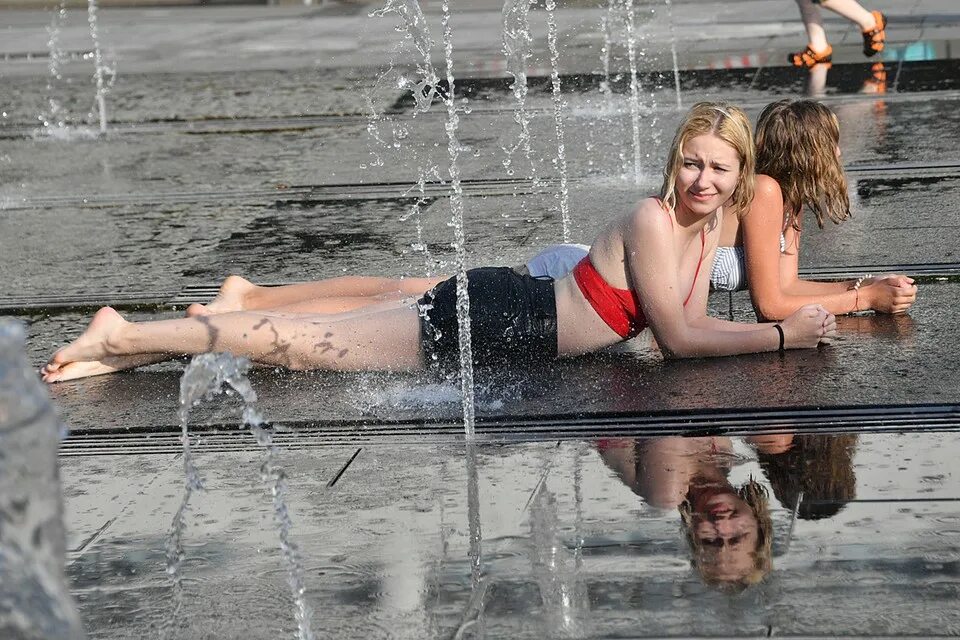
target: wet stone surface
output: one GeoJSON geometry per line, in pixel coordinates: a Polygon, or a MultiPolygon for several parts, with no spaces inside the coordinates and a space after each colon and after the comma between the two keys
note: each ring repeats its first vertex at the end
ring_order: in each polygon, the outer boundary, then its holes
{"type": "MultiPolygon", "coordinates": [[[[952,403],[960,386],[960,374],[951,351],[943,347],[943,336],[960,329],[955,319],[938,312],[959,295],[957,282],[924,284],[917,305],[909,315],[841,317],[837,343],[819,350],[761,354],[731,358],[667,361],[651,346],[649,332],[606,353],[561,361],[530,370],[478,372],[478,415],[488,418],[615,414],[642,415],[654,411],[848,406],[881,406],[952,403]]],[[[266,369],[251,374],[267,420],[298,425],[344,421],[377,423],[394,420],[459,420],[459,381],[427,374],[346,374],[330,372],[297,373],[266,369]]],[[[168,428],[176,424],[177,388],[183,364],[169,363],[122,374],[68,382],[50,388],[68,423],[76,429],[123,433],[128,429],[168,428]]],[[[69,314],[30,320],[31,358],[39,365],[48,355],[47,346],[67,340],[80,328],[82,315],[69,314]]],[[[747,294],[734,295],[734,319],[750,322],[754,317],[747,294]]],[[[714,294],[711,305],[713,314],[727,318],[729,306],[727,294],[714,294]]]]}
{"type": "MultiPolygon", "coordinates": [[[[461,447],[367,446],[332,488],[326,485],[352,449],[282,450],[279,460],[290,478],[289,505],[305,569],[307,595],[317,636],[450,637],[463,626],[488,637],[536,638],[558,634],[597,637],[792,635],[830,636],[842,629],[866,635],[950,635],[960,630],[957,608],[958,483],[955,474],[943,471],[958,443],[956,434],[798,436],[785,453],[769,442],[719,438],[680,438],[525,444],[464,451],[461,447]],[[761,522],[768,540],[760,585],[741,592],[730,584],[744,547],[731,548],[730,565],[717,563],[709,543],[691,547],[684,532],[683,499],[696,500],[707,476],[723,495],[756,481],[770,497],[742,515],[745,521],[761,522]]],[[[78,539],[107,524],[87,547],[72,553],[71,571],[82,611],[94,638],[128,637],[150,632],[172,616],[161,535],[182,488],[173,456],[70,458],[64,460],[70,523],[78,539]],[[123,506],[131,479],[143,488],[136,501],[123,506]]],[[[207,488],[193,497],[184,549],[185,607],[179,619],[180,637],[198,638],[211,628],[252,638],[275,638],[295,630],[266,491],[258,479],[256,452],[206,453],[200,440],[197,461],[207,488]]]]}
{"type": "MultiPolygon", "coordinates": [[[[0,217],[0,233],[10,240],[19,259],[0,263],[0,299],[103,293],[107,302],[115,294],[177,292],[190,285],[217,285],[229,274],[242,274],[256,282],[277,283],[352,274],[413,275],[451,273],[453,256],[449,226],[450,208],[446,198],[430,197],[417,215],[410,215],[415,199],[398,197],[406,188],[389,185],[373,201],[359,191],[342,190],[346,197],[337,202],[335,189],[321,201],[275,189],[238,201],[231,190],[222,191],[223,203],[209,197],[200,202],[125,203],[107,207],[68,206],[30,210],[13,210],[0,217]],[[415,247],[423,242],[429,248],[430,259],[415,247]],[[417,216],[422,228],[418,239],[417,216]],[[83,233],[93,227],[97,234],[83,233]]],[[[873,177],[859,171],[850,177],[853,217],[839,226],[829,223],[820,231],[811,218],[804,230],[801,264],[806,267],[863,267],[864,272],[877,272],[871,265],[902,265],[958,262],[955,244],[956,223],[950,214],[960,194],[960,179],[953,175],[898,177],[892,172],[873,177]]],[[[537,194],[476,196],[464,199],[470,266],[522,264],[543,247],[561,241],[562,225],[552,186],[537,194]]],[[[659,189],[652,179],[638,188],[626,181],[587,177],[569,184],[573,240],[589,243],[609,221],[629,210],[640,198],[659,189]]],[[[511,190],[509,186],[496,189],[502,194],[511,190]]]]}

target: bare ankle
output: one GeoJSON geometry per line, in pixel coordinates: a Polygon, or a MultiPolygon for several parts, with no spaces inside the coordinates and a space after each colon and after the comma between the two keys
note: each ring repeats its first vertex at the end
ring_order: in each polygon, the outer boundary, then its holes
{"type": "Polygon", "coordinates": [[[106,334],[103,339],[103,347],[109,356],[114,356],[127,355],[128,352],[125,349],[127,345],[123,335],[123,325],[118,325],[106,334]]]}
{"type": "Polygon", "coordinates": [[[101,336],[104,351],[111,356],[121,356],[133,353],[128,334],[128,329],[133,324],[118,316],[114,322],[101,336]]]}

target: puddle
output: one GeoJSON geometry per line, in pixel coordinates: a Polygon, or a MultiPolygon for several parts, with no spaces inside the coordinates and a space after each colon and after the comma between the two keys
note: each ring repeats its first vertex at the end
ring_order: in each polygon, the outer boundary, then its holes
{"type": "MultiPolygon", "coordinates": [[[[743,438],[624,438],[479,448],[474,454],[475,477],[464,463],[462,447],[366,446],[333,489],[322,488],[329,470],[353,453],[340,449],[319,455],[284,450],[280,456],[289,473],[294,536],[303,553],[308,603],[316,613],[314,629],[319,636],[390,629],[390,637],[451,637],[473,610],[470,627],[489,637],[731,635],[774,629],[777,634],[935,635],[960,624],[955,595],[960,586],[960,536],[953,525],[960,517],[960,482],[948,473],[931,484],[929,468],[949,469],[950,451],[960,444],[959,434],[911,433],[783,436],[743,438]]],[[[274,638],[293,627],[276,550],[264,545],[272,534],[269,500],[249,501],[260,489],[253,454],[207,454],[208,489],[195,497],[194,524],[185,537],[184,587],[188,596],[182,632],[188,636],[221,616],[249,623],[248,638],[274,638]]],[[[79,586],[80,606],[93,634],[138,634],[160,619],[169,599],[158,583],[164,579],[163,538],[137,533],[137,513],[150,500],[145,497],[70,568],[79,586]]],[[[80,460],[67,462],[67,483],[82,479],[80,460]]]]}

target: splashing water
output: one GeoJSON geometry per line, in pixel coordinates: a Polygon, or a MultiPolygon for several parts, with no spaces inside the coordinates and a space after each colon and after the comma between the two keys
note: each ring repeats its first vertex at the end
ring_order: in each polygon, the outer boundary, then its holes
{"type": "Polygon", "coordinates": [[[574,566],[577,573],[582,569],[583,561],[583,547],[585,541],[583,535],[583,513],[582,468],[583,450],[578,448],[575,453],[573,478],[574,484],[575,516],[574,529],[576,545],[574,552],[574,566]]]}
{"type": "Polygon", "coordinates": [[[62,79],[62,67],[64,59],[64,53],[60,45],[60,38],[67,14],[65,0],[62,0],[55,10],[50,24],[47,28],[48,38],[48,77],[46,86],[48,111],[40,115],[40,121],[45,132],[55,129],[64,129],[66,126],[67,112],[54,95],[62,79]]]}
{"type": "MultiPolygon", "coordinates": [[[[429,26],[417,0],[387,0],[384,6],[368,15],[372,17],[382,18],[394,14],[401,18],[396,30],[403,35],[398,51],[408,42],[413,48],[415,71],[412,78],[405,74],[400,74],[396,83],[399,89],[409,92],[414,101],[412,117],[429,111],[438,94],[439,77],[433,64],[431,53],[435,44],[430,33],[429,26]]],[[[421,196],[411,207],[408,213],[401,220],[413,218],[416,226],[417,240],[413,248],[423,252],[428,276],[434,267],[434,260],[423,240],[423,232],[421,222],[421,207],[427,202],[423,195],[425,182],[432,177],[439,179],[435,166],[424,167],[432,162],[418,161],[419,170],[417,183],[407,193],[417,188],[421,196]]],[[[388,146],[380,134],[378,125],[381,119],[373,103],[371,94],[367,94],[367,102],[371,115],[368,124],[368,131],[377,144],[383,147],[388,146]]],[[[378,153],[373,150],[374,161],[372,166],[382,166],[383,162],[378,153]]],[[[393,74],[393,63],[379,78],[378,82],[393,74]]],[[[395,128],[392,147],[399,149],[401,145],[395,128]]]]}
{"type": "Polygon", "coordinates": [[[640,140],[640,114],[639,81],[637,71],[637,58],[635,29],[634,0],[625,0],[625,14],[627,38],[631,97],[630,104],[634,157],[634,177],[637,184],[642,182],[642,170],[640,140]]]}
{"type": "Polygon", "coordinates": [[[453,55],[449,0],[444,0],[442,8],[443,42],[446,64],[447,93],[445,100],[448,115],[445,127],[448,139],[448,153],[450,158],[449,173],[451,179],[452,193],[450,197],[452,224],[454,231],[454,247],[456,251],[456,267],[457,305],[461,374],[461,390],[463,402],[463,417],[466,439],[474,438],[475,411],[474,396],[474,380],[471,335],[470,306],[466,268],[465,235],[463,223],[463,200],[459,164],[459,157],[464,149],[457,138],[459,122],[458,108],[455,101],[455,88],[453,68],[453,55]]]}
{"type": "MultiPolygon", "coordinates": [[[[528,93],[527,66],[531,56],[533,39],[530,32],[529,15],[532,0],[506,0],[502,11],[503,33],[503,51],[507,64],[507,73],[514,79],[510,86],[516,102],[514,120],[519,127],[518,140],[514,145],[502,148],[506,155],[502,163],[508,175],[513,175],[513,155],[521,148],[530,167],[530,179],[535,187],[538,183],[536,162],[533,157],[529,127],[530,115],[526,108],[526,101],[528,93]]],[[[521,207],[525,206],[525,200],[521,200],[521,207]]]]}
{"type": "Polygon", "coordinates": [[[612,92],[610,68],[611,66],[611,51],[613,42],[612,29],[612,23],[615,17],[615,12],[617,0],[609,0],[606,13],[601,17],[600,24],[600,29],[604,37],[604,43],[601,49],[601,61],[603,76],[600,86],[600,91],[604,96],[606,105],[609,111],[612,103],[612,92]]]}
{"type": "Polygon", "coordinates": [[[412,245],[412,249],[423,254],[425,265],[425,276],[430,277],[436,262],[423,236],[422,207],[430,201],[425,195],[425,188],[427,177],[433,177],[440,181],[439,172],[435,165],[427,169],[420,165],[418,182],[402,194],[408,196],[415,192],[419,195],[410,206],[406,213],[399,218],[399,222],[405,222],[410,219],[414,220],[416,235],[416,242],[412,245]]]}
{"type": "Polygon", "coordinates": [[[665,0],[666,9],[667,9],[670,38],[673,69],[677,109],[682,110],[681,90],[676,43],[675,28],[672,10],[672,0],[665,0]]]}
{"type": "Polygon", "coordinates": [[[204,354],[194,357],[181,378],[179,416],[183,449],[184,469],[186,478],[184,496],[173,521],[167,543],[167,569],[174,587],[174,607],[170,617],[161,629],[161,637],[167,637],[176,624],[183,602],[183,590],[181,568],[184,557],[182,539],[186,524],[186,513],[192,492],[203,488],[203,482],[195,465],[190,446],[188,423],[192,408],[222,393],[236,392],[244,402],[242,421],[251,431],[257,442],[264,450],[264,457],[260,469],[261,478],[270,489],[281,550],[286,564],[295,610],[299,640],[313,640],[314,636],[311,627],[311,613],[305,599],[305,588],[298,546],[290,538],[292,523],[286,503],[286,474],[275,464],[276,448],[273,443],[273,433],[277,428],[270,429],[255,407],[257,396],[246,376],[249,366],[248,360],[224,354],[204,354]]]}
{"type": "Polygon", "coordinates": [[[577,571],[576,553],[571,551],[559,537],[560,528],[557,499],[544,483],[537,492],[530,509],[530,557],[534,576],[538,583],[551,637],[581,637],[585,628],[583,618],[589,610],[588,597],[585,584],[580,578],[577,571]]]}
{"type": "Polygon", "coordinates": [[[106,94],[108,90],[107,75],[114,75],[112,71],[105,66],[99,38],[98,15],[98,8],[95,0],[88,0],[88,19],[89,29],[94,49],[93,53],[95,66],[94,75],[96,86],[95,102],[99,118],[99,129],[101,134],[106,134],[107,128],[106,94]]]}
{"type": "Polygon", "coordinates": [[[479,478],[477,463],[478,451],[475,443],[467,441],[465,456],[467,476],[467,501],[469,540],[468,556],[471,568],[471,596],[464,610],[461,622],[453,636],[454,640],[462,639],[468,631],[472,631],[472,637],[484,638],[483,619],[486,602],[486,592],[489,584],[483,575],[482,546],[482,533],[480,507],[479,478]]]}
{"type": "Polygon", "coordinates": [[[567,181],[567,171],[562,114],[564,105],[561,94],[559,71],[559,56],[557,43],[556,5],[555,0],[547,0],[545,7],[547,11],[548,21],[548,45],[551,61],[551,80],[557,141],[557,166],[560,176],[559,204],[562,223],[562,241],[566,243],[570,242],[570,229],[569,196],[567,181]]]}
{"type": "Polygon", "coordinates": [[[371,13],[369,17],[384,17],[390,14],[395,14],[401,18],[401,23],[396,29],[404,35],[404,40],[410,42],[417,53],[415,78],[411,79],[401,75],[399,82],[401,88],[410,91],[415,103],[413,115],[428,112],[437,93],[438,76],[432,63],[431,54],[434,44],[426,20],[417,0],[388,0],[383,7],[371,13]]]}
{"type": "Polygon", "coordinates": [[[369,147],[369,154],[372,158],[368,164],[362,164],[360,168],[375,167],[380,167],[384,165],[384,161],[378,149],[387,149],[389,146],[380,133],[380,124],[385,118],[378,111],[373,99],[374,94],[384,78],[385,74],[377,78],[372,87],[363,95],[369,112],[366,129],[369,139],[373,141],[375,145],[369,147]]]}
{"type": "Polygon", "coordinates": [[[25,345],[26,333],[22,324],[12,319],[0,318],[0,638],[7,640],[50,638],[61,640],[82,640],[84,635],[76,607],[71,597],[65,570],[66,536],[63,523],[63,504],[57,450],[67,429],[59,420],[45,387],[28,361],[25,345]]]}

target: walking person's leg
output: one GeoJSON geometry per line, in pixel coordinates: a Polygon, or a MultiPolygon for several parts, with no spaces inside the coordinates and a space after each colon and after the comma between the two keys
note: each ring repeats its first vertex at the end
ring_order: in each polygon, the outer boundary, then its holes
{"type": "MultiPolygon", "coordinates": [[[[796,0],[807,35],[808,41],[807,49],[813,52],[819,57],[827,57],[832,53],[832,49],[828,52],[829,44],[827,40],[821,12],[819,6],[820,3],[816,3],[812,0],[796,0]]],[[[811,65],[796,65],[799,66],[813,66],[811,65]]]]}
{"type": "Polygon", "coordinates": [[[821,0],[821,6],[857,24],[860,28],[863,41],[863,52],[865,56],[871,57],[884,49],[886,37],[885,30],[887,22],[885,15],[878,10],[868,11],[856,0],[821,0]]]}
{"type": "Polygon", "coordinates": [[[855,23],[860,27],[864,42],[863,49],[865,55],[872,56],[884,49],[886,18],[880,11],[867,11],[857,0],[796,0],[808,38],[808,45],[804,51],[789,54],[788,59],[794,66],[809,67],[819,64],[830,62],[832,58],[832,48],[827,39],[819,6],[821,6],[855,23]]]}

